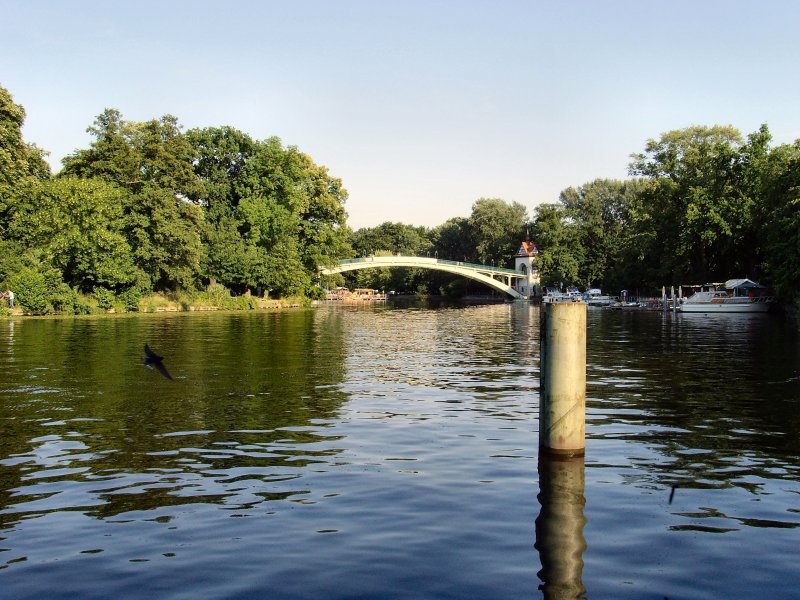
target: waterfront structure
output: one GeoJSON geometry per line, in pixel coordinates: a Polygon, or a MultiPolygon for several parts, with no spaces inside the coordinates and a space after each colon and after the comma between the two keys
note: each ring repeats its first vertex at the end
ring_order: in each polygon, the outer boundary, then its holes
{"type": "Polygon", "coordinates": [[[338,265],[320,270],[321,275],[331,275],[348,271],[373,268],[382,268],[405,267],[438,270],[481,282],[516,299],[528,299],[539,292],[539,273],[535,262],[539,252],[533,243],[526,240],[515,254],[515,269],[511,269],[486,265],[418,256],[373,256],[341,260],[338,265]]]}
{"type": "Polygon", "coordinates": [[[538,255],[538,250],[535,244],[526,238],[521,244],[514,256],[515,260],[515,271],[517,271],[523,276],[516,280],[515,289],[524,297],[529,298],[535,295],[539,295],[540,287],[540,279],[537,261],[538,255]]]}

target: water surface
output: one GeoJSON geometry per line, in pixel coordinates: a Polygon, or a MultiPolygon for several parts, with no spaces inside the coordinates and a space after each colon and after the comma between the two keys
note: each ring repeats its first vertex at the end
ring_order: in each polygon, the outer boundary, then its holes
{"type": "Polygon", "coordinates": [[[760,315],[738,317],[589,311],[586,460],[564,464],[538,460],[538,307],[517,303],[490,306],[425,308],[325,307],[271,313],[148,315],[95,319],[0,320],[0,596],[12,598],[422,598],[483,598],[579,596],[641,598],[796,597],[800,512],[800,339],[780,318],[760,315]],[[164,356],[174,382],[141,366],[144,342],[164,356]]]}

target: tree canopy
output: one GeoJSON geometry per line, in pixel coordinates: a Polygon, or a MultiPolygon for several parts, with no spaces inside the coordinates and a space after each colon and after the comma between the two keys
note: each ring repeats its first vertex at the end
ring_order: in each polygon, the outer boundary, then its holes
{"type": "Polygon", "coordinates": [[[786,299],[795,298],[800,290],[800,242],[798,208],[798,157],[800,142],[773,148],[766,124],[745,138],[733,126],[690,127],[665,133],[660,138],[646,141],[644,152],[633,154],[629,170],[634,179],[623,181],[600,180],[562,191],[558,205],[537,206],[534,230],[540,245],[542,272],[552,281],[584,285],[602,285],[617,289],[717,282],[736,277],[762,278],[786,299]]]}

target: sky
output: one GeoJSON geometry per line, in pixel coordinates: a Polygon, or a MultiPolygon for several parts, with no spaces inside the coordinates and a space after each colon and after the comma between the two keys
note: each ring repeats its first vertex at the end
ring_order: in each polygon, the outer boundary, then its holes
{"type": "Polygon", "coordinates": [[[58,171],[63,157],[93,141],[86,129],[105,108],[115,108],[129,121],[146,121],[171,113],[185,129],[230,125],[259,140],[278,135],[286,146],[296,146],[342,181],[349,194],[346,207],[351,228],[371,227],[387,221],[434,227],[453,217],[468,217],[473,203],[482,197],[522,203],[532,217],[538,204],[557,202],[561,191],[599,178],[626,179],[631,154],[643,151],[647,140],[692,125],[732,125],[747,135],[766,122],[776,145],[800,139],[800,3],[793,0],[548,0],[279,0],[192,0],[0,0],[0,82],[25,109],[24,140],[48,151],[53,171],[58,171]]]}

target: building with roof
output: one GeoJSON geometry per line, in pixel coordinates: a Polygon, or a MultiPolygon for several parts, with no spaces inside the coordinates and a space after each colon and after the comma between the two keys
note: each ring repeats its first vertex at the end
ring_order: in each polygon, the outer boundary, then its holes
{"type": "Polygon", "coordinates": [[[535,244],[528,239],[521,243],[521,245],[514,255],[515,263],[514,269],[526,276],[517,280],[514,286],[517,292],[528,298],[532,296],[540,295],[540,279],[538,265],[538,250],[535,244]]]}

